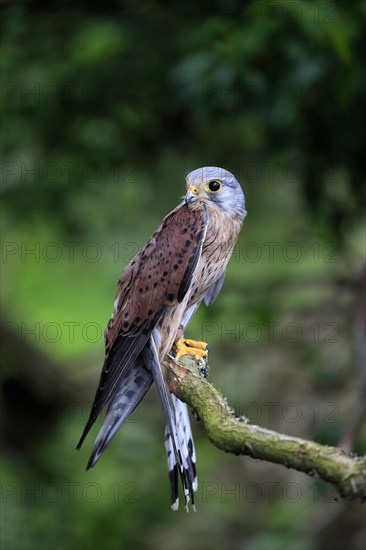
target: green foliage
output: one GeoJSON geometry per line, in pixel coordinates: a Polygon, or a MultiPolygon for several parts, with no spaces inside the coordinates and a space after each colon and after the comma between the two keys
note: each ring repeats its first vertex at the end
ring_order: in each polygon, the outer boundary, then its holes
{"type": "Polygon", "coordinates": [[[200,486],[196,516],[170,513],[160,406],[153,390],[137,413],[137,422],[127,423],[93,472],[83,472],[92,438],[79,455],[73,451],[83,425],[103,356],[103,330],[111,311],[116,281],[125,265],[184,193],[184,174],[201,165],[221,165],[235,172],[246,193],[248,216],[219,300],[212,308],[199,311],[189,328],[191,336],[210,340],[211,380],[221,388],[238,411],[263,426],[336,446],[357,411],[360,379],[354,335],[362,328],[362,284],[355,281],[365,261],[363,215],[365,204],[364,142],[365,32],[365,2],[306,0],[183,2],[174,1],[46,2],[32,0],[23,4],[3,3],[2,105],[2,156],[3,318],[6,322],[2,379],[7,413],[2,480],[5,493],[3,547],[10,550],[42,548],[188,548],[304,549],[362,547],[362,513],[359,505],[339,506],[311,480],[276,466],[228,457],[211,447],[195,422],[200,486]],[[22,494],[22,483],[41,488],[38,500],[22,494]],[[290,482],[303,491],[297,501],[282,492],[290,482]],[[129,500],[130,483],[138,484],[137,502],[129,500]],[[93,502],[93,487],[86,484],[96,483],[102,496],[93,502]],[[32,413],[34,432],[28,430],[27,411],[32,413]],[[71,483],[77,484],[73,501],[68,495],[71,483]],[[52,491],[61,488],[61,496],[52,501],[52,491]],[[295,423],[290,419],[297,409],[302,415],[295,423]],[[275,403],[273,419],[266,403],[275,403]],[[267,483],[276,483],[272,499],[267,483]],[[302,329],[299,339],[294,338],[295,327],[302,329]],[[285,407],[294,401],[300,409],[285,407]]]}

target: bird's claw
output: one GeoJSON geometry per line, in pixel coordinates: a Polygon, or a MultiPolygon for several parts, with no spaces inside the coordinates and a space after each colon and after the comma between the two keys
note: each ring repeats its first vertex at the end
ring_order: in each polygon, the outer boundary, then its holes
{"type": "Polygon", "coordinates": [[[185,355],[189,355],[201,359],[205,362],[207,361],[208,349],[208,344],[205,342],[198,341],[181,338],[174,344],[173,349],[175,353],[175,359],[178,360],[185,355]]]}

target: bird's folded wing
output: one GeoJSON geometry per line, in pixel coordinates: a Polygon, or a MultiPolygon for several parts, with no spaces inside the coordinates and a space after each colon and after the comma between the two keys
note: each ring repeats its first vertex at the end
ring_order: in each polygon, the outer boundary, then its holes
{"type": "Polygon", "coordinates": [[[167,216],[139,254],[127,266],[119,282],[119,288],[115,303],[115,311],[109,322],[105,333],[106,355],[90,416],[78,445],[79,448],[93,424],[104,407],[110,402],[118,388],[120,381],[134,364],[147,342],[153,330],[165,312],[166,308],[182,301],[188,289],[201,252],[207,225],[207,216],[204,210],[192,210],[183,203],[167,216]]]}
{"type": "Polygon", "coordinates": [[[91,456],[88,463],[87,468],[88,469],[94,466],[120,427],[134,410],[149,389],[153,382],[153,376],[150,370],[146,368],[145,364],[141,356],[136,361],[134,365],[125,375],[119,383],[119,386],[108,406],[106,417],[96,439],[91,456]]]}

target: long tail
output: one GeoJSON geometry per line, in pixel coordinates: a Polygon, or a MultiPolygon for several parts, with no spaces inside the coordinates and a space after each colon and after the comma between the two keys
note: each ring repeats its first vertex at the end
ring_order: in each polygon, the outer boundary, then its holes
{"type": "Polygon", "coordinates": [[[97,436],[90,459],[87,466],[88,469],[94,466],[120,427],[135,409],[154,381],[151,371],[146,368],[143,358],[139,357],[134,366],[128,373],[122,381],[108,408],[104,423],[97,436]]]}
{"type": "Polygon", "coordinates": [[[143,354],[147,367],[151,369],[158,391],[166,417],[167,423],[165,441],[167,452],[172,451],[168,457],[168,463],[172,494],[172,509],[177,510],[179,506],[178,483],[178,475],[180,476],[183,487],[185,499],[185,504],[187,511],[189,502],[194,506],[194,492],[197,487],[195,472],[194,462],[186,457],[194,457],[194,448],[190,430],[188,435],[190,436],[192,452],[190,453],[183,426],[187,426],[187,418],[189,426],[189,420],[187,410],[179,406],[176,412],[175,404],[170,397],[165,383],[158,356],[157,347],[153,337],[150,341],[144,350],[143,354]],[[177,423],[178,418],[180,425],[178,430],[177,423]]]}
{"type": "MultiPolygon", "coordinates": [[[[176,437],[180,454],[182,459],[185,475],[188,479],[189,486],[192,488],[191,495],[191,502],[194,509],[194,502],[193,491],[197,490],[198,484],[196,470],[196,460],[194,444],[191,429],[187,406],[175,396],[171,395],[172,407],[174,411],[176,430],[176,437]]],[[[174,453],[173,444],[168,425],[166,425],[164,438],[167,456],[167,460],[169,472],[169,477],[171,489],[171,505],[173,510],[178,509],[179,503],[179,498],[178,477],[179,467],[174,453]]]]}

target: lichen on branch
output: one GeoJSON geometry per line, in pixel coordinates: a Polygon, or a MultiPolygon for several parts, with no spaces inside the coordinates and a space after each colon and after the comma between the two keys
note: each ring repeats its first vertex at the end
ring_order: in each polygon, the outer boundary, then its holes
{"type": "Polygon", "coordinates": [[[176,396],[194,408],[203,423],[208,436],[212,443],[221,450],[238,455],[246,455],[254,458],[284,465],[333,484],[342,498],[366,500],[366,457],[351,456],[340,448],[322,445],[315,442],[289,436],[251,424],[242,418],[237,418],[226,401],[221,392],[200,375],[199,365],[195,359],[188,355],[183,357],[177,362],[169,357],[166,361],[167,378],[170,389],[176,396]]]}

